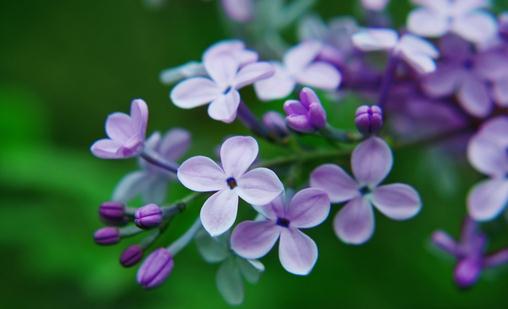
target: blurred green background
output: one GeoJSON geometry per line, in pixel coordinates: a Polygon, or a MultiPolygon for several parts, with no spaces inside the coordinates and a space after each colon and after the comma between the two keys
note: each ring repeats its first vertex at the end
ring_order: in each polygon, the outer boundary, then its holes
{"type": "MultiPolygon", "coordinates": [[[[113,247],[94,246],[91,233],[101,225],[97,217],[98,203],[110,198],[112,190],[122,176],[137,167],[134,161],[100,161],[89,154],[89,145],[102,136],[104,119],[111,111],[128,111],[131,98],[143,97],[150,106],[150,131],[182,126],[191,130],[194,138],[191,153],[212,154],[214,146],[227,134],[247,134],[238,124],[228,126],[211,120],[202,109],[189,111],[179,110],[168,102],[168,88],[159,83],[158,74],[162,69],[199,58],[203,50],[215,41],[230,37],[215,1],[171,0],[159,10],[148,9],[141,0],[77,0],[71,1],[1,0],[0,5],[0,245],[1,281],[0,308],[112,308],[228,308],[215,288],[215,266],[203,262],[193,245],[177,256],[174,273],[160,289],[146,292],[135,283],[135,269],[121,269],[117,257],[126,243],[113,247]]],[[[453,262],[430,248],[428,240],[432,231],[441,227],[457,236],[465,209],[464,203],[466,191],[480,178],[459,160],[412,149],[396,153],[395,169],[389,179],[410,183],[420,190],[425,204],[420,216],[406,222],[389,221],[377,213],[375,237],[363,247],[347,246],[338,241],[331,230],[332,215],[325,224],[309,232],[319,245],[320,256],[314,271],[308,277],[296,277],[285,272],[279,264],[276,250],[264,259],[267,271],[256,286],[247,285],[244,308],[443,308],[507,308],[508,272],[486,273],[475,288],[465,291],[458,290],[451,281],[453,262]]],[[[353,1],[319,1],[316,10],[326,17],[355,12],[353,1]]],[[[499,220],[486,227],[493,239],[492,249],[508,244],[508,228],[499,220]]],[[[183,214],[167,237],[166,244],[187,227],[199,211],[199,204],[183,214]]],[[[398,22],[403,21],[409,7],[406,1],[396,0],[390,7],[398,22]]],[[[186,191],[173,185],[173,197],[186,191]]],[[[258,113],[269,107],[258,105],[254,108],[258,113]]],[[[352,109],[338,109],[347,115],[352,109]]]]}

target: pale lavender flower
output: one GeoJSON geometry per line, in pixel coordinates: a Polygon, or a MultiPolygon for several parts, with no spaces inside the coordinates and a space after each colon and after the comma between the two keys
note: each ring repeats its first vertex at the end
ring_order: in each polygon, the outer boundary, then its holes
{"type": "Polygon", "coordinates": [[[181,108],[188,109],[208,104],[208,114],[213,119],[229,123],[235,120],[240,102],[240,95],[238,90],[257,81],[270,77],[274,74],[274,69],[271,64],[264,62],[256,62],[245,64],[243,49],[239,52],[229,45],[222,44],[204,53],[203,60],[204,66],[209,77],[196,77],[184,80],[174,87],[170,95],[171,99],[175,105],[181,108]],[[237,58],[237,54],[241,59],[237,58]]]}
{"type": "Polygon", "coordinates": [[[286,120],[289,127],[299,132],[313,132],[321,129],[325,127],[327,123],[326,113],[318,97],[312,89],[308,88],[303,88],[300,93],[300,101],[294,100],[289,100],[284,103],[284,110],[287,115],[286,120]]]}
{"type": "Polygon", "coordinates": [[[400,57],[408,63],[413,68],[420,73],[429,73],[435,70],[436,66],[434,61],[439,54],[436,48],[429,42],[417,36],[410,34],[405,34],[400,37],[396,31],[389,29],[373,28],[360,31],[353,35],[353,42],[357,48],[363,51],[391,51],[392,56],[400,57]]]}
{"type": "Polygon", "coordinates": [[[368,10],[375,11],[381,11],[385,9],[389,2],[389,0],[361,0],[362,7],[368,10]]]}
{"type": "MultiPolygon", "coordinates": [[[[175,179],[175,175],[162,168],[145,161],[144,159],[140,159],[139,164],[141,169],[128,174],[119,182],[114,191],[113,196],[113,200],[126,202],[140,195],[145,203],[155,203],[159,204],[165,201],[168,188],[168,183],[175,179]]],[[[176,128],[170,130],[162,136],[157,132],[151,135],[145,144],[145,151],[149,152],[151,156],[157,157],[162,160],[174,163],[187,151],[190,145],[191,139],[190,133],[183,129],[176,128]]]]}
{"type": "Polygon", "coordinates": [[[330,207],[330,201],[325,191],[313,188],[307,188],[296,193],[287,204],[282,196],[274,200],[269,204],[259,207],[261,214],[266,218],[258,221],[246,221],[241,223],[234,229],[231,239],[231,247],[236,253],[245,258],[252,259],[260,258],[268,253],[279,239],[279,258],[282,265],[288,272],[298,275],[308,275],[317,261],[318,250],[314,241],[300,230],[317,226],[327,218],[330,207]]]}
{"type": "Polygon", "coordinates": [[[323,190],[328,193],[332,203],[340,203],[347,202],[345,206],[339,211],[334,220],[334,229],[338,237],[346,243],[361,244],[370,239],[374,231],[374,217],[373,206],[389,218],[396,220],[406,220],[416,215],[421,207],[421,201],[419,195],[412,187],[400,183],[385,185],[379,185],[391,170],[393,161],[392,154],[386,142],[377,137],[371,137],[358,145],[353,151],[351,161],[352,169],[355,179],[351,178],[343,169],[336,165],[326,164],[320,166],[312,172],[310,182],[312,186],[323,190]]]}
{"type": "Polygon", "coordinates": [[[137,156],[143,150],[148,118],[148,108],[145,102],[140,99],[132,100],[130,115],[117,112],[108,116],[105,127],[108,138],[96,141],[91,147],[92,153],[97,157],[104,159],[122,159],[137,156]]]}
{"type": "Polygon", "coordinates": [[[410,31],[421,36],[432,37],[439,37],[449,32],[454,33],[473,43],[483,43],[495,36],[497,31],[496,19],[483,9],[489,6],[489,0],[413,0],[414,3],[421,6],[411,12],[408,18],[408,27],[410,31]]]}
{"type": "Polygon", "coordinates": [[[235,59],[236,62],[238,62],[240,67],[244,66],[251,63],[255,63],[258,59],[258,55],[255,51],[247,49],[245,45],[242,41],[238,40],[225,40],[216,43],[212,45],[205,51],[203,55],[203,59],[209,59],[213,62],[213,58],[220,56],[229,56],[235,59]]]}
{"type": "Polygon", "coordinates": [[[254,5],[253,0],[221,0],[222,5],[224,10],[228,17],[237,22],[244,23],[252,20],[254,16],[254,5]]]}
{"type": "Polygon", "coordinates": [[[254,138],[245,136],[235,136],[227,139],[221,146],[220,153],[222,167],[208,157],[200,156],[193,157],[183,162],[179,169],[177,175],[180,182],[189,189],[199,192],[217,192],[208,198],[202,207],[200,217],[204,228],[213,236],[220,235],[229,229],[234,223],[236,219],[239,197],[253,205],[261,205],[269,203],[283,191],[283,185],[275,173],[267,168],[257,168],[247,171],[258,155],[258,144],[254,138]]]}
{"type": "Polygon", "coordinates": [[[468,158],[473,167],[482,173],[488,175],[489,179],[482,181],[474,186],[468,195],[467,204],[470,216],[474,219],[483,221],[492,219],[498,216],[505,208],[508,202],[508,117],[504,116],[500,116],[489,121],[471,138],[468,148],[468,158]]]}
{"type": "Polygon", "coordinates": [[[285,55],[282,63],[273,62],[275,69],[275,73],[272,77],[256,82],[254,86],[257,95],[260,99],[265,101],[283,98],[287,97],[294,89],[297,84],[313,87],[326,90],[334,90],[339,86],[341,79],[340,73],[335,67],[328,63],[317,59],[324,45],[316,41],[306,41],[288,50],[285,55]]]}

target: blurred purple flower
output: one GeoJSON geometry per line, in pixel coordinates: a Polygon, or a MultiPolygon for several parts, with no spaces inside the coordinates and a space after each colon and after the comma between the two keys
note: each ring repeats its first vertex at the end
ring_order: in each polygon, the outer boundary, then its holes
{"type": "Polygon", "coordinates": [[[283,139],[287,137],[290,133],[286,125],[285,120],[280,113],[273,111],[269,111],[263,115],[262,121],[268,130],[270,135],[278,139],[283,139]]]}
{"type": "Polygon", "coordinates": [[[138,270],[137,275],[137,280],[140,285],[147,289],[156,287],[162,284],[171,273],[174,266],[174,262],[172,254],[167,249],[163,248],[159,248],[150,254],[143,263],[138,270]]]}
{"type": "Polygon", "coordinates": [[[232,57],[235,61],[239,63],[239,66],[242,67],[248,64],[256,62],[258,59],[258,54],[252,50],[246,49],[245,45],[242,41],[236,40],[225,40],[216,43],[212,45],[205,51],[203,55],[203,59],[209,59],[206,61],[212,61],[213,63],[213,58],[223,56],[227,56],[232,57]]]}
{"type": "Polygon", "coordinates": [[[132,100],[130,115],[118,112],[109,115],[106,121],[106,132],[109,138],[96,141],[91,147],[92,153],[97,157],[104,159],[122,159],[137,156],[143,149],[144,141],[146,132],[148,117],[148,108],[145,102],[140,99],[132,100]]]}
{"type": "Polygon", "coordinates": [[[254,138],[245,136],[235,136],[227,139],[221,146],[220,153],[222,167],[209,158],[202,156],[196,156],[184,161],[178,170],[178,178],[182,184],[193,191],[202,192],[218,191],[208,198],[201,210],[201,221],[204,227],[213,237],[225,232],[234,224],[236,217],[239,197],[243,199],[248,203],[254,205],[261,205],[269,203],[283,191],[283,185],[275,173],[267,168],[257,168],[247,171],[258,155],[258,144],[254,138]]]}
{"type": "Polygon", "coordinates": [[[421,207],[421,201],[417,192],[410,186],[400,183],[378,186],[388,174],[392,167],[393,160],[391,151],[386,143],[378,137],[370,137],[355,148],[352,154],[351,162],[354,179],[349,176],[343,169],[336,165],[326,164],[320,166],[312,172],[310,182],[312,186],[323,190],[328,193],[332,203],[348,202],[338,213],[334,220],[334,228],[338,237],[346,243],[361,244],[370,239],[374,231],[374,215],[372,206],[376,207],[381,213],[394,220],[406,220],[416,215],[421,207]]]}
{"type": "Polygon", "coordinates": [[[330,201],[326,193],[318,189],[308,188],[297,192],[286,206],[282,196],[274,200],[269,204],[259,207],[260,212],[265,216],[265,220],[255,221],[246,221],[241,223],[234,229],[231,239],[231,247],[236,253],[245,258],[252,259],[260,258],[268,253],[279,239],[279,258],[282,265],[288,272],[298,275],[307,275],[312,269],[317,259],[318,251],[315,241],[299,230],[317,226],[327,218],[330,207],[330,201]]]}
{"type": "Polygon", "coordinates": [[[420,73],[426,74],[435,70],[435,60],[439,54],[436,48],[429,42],[421,38],[411,34],[404,34],[400,38],[396,31],[389,29],[373,28],[360,31],[353,35],[353,42],[357,48],[363,51],[380,51],[382,50],[391,51],[392,56],[402,57],[410,66],[420,73]]]}
{"type": "Polygon", "coordinates": [[[500,116],[491,120],[484,124],[480,130],[471,138],[468,148],[468,158],[473,167],[482,173],[488,175],[490,178],[475,185],[470,192],[467,200],[469,213],[472,218],[476,220],[490,220],[498,216],[505,208],[508,202],[508,117],[504,116],[500,116]]]}
{"type": "Polygon", "coordinates": [[[411,12],[408,18],[408,27],[410,31],[421,36],[432,37],[439,37],[449,32],[454,33],[473,43],[483,43],[495,36],[497,31],[497,24],[495,18],[483,9],[489,6],[489,0],[413,0],[414,3],[421,6],[411,12]]]}
{"type": "Polygon", "coordinates": [[[326,113],[317,95],[312,89],[305,87],[300,91],[300,101],[294,100],[287,100],[284,105],[284,110],[287,116],[286,119],[288,126],[298,132],[313,132],[321,129],[325,127],[327,123],[326,113]]]}
{"type": "Polygon", "coordinates": [[[233,20],[237,22],[244,23],[252,20],[254,16],[254,5],[253,0],[221,0],[222,5],[227,16],[233,20]]]}
{"type": "Polygon", "coordinates": [[[339,86],[341,79],[340,73],[335,67],[328,63],[316,59],[322,50],[323,45],[316,41],[306,41],[288,50],[284,56],[283,63],[273,62],[275,69],[275,73],[272,77],[256,82],[254,86],[258,97],[265,101],[284,98],[288,96],[294,89],[297,83],[299,84],[327,90],[334,90],[339,86]]]}
{"type": "Polygon", "coordinates": [[[362,7],[368,10],[375,11],[381,11],[385,9],[389,2],[389,0],[361,0],[362,7]]]}
{"type": "Polygon", "coordinates": [[[142,259],[144,252],[143,253],[143,248],[139,245],[132,245],[128,247],[122,252],[122,253],[120,257],[120,264],[125,267],[130,267],[136,264],[142,259]]]}

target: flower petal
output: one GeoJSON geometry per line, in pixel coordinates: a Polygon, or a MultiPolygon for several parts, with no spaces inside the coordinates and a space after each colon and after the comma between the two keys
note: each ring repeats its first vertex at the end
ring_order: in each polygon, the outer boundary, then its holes
{"type": "Polygon", "coordinates": [[[258,206],[254,205],[253,207],[261,214],[265,217],[273,221],[276,221],[278,217],[284,217],[285,215],[285,206],[284,193],[281,193],[280,195],[267,204],[266,205],[258,206]]]}
{"type": "Polygon", "coordinates": [[[234,256],[232,256],[222,263],[216,275],[216,281],[217,287],[226,302],[232,305],[238,305],[242,303],[244,298],[244,289],[240,271],[237,264],[234,256]]]}
{"type": "Polygon", "coordinates": [[[186,187],[194,191],[203,192],[217,191],[227,187],[226,177],[221,167],[208,157],[200,156],[196,156],[190,158],[181,164],[178,170],[177,175],[180,182],[186,187]]]}
{"type": "Polygon", "coordinates": [[[403,220],[408,219],[416,215],[420,210],[422,204],[418,192],[408,185],[402,184],[391,184],[376,188],[372,195],[372,202],[377,209],[385,215],[394,220],[403,220]]]}
{"type": "Polygon", "coordinates": [[[317,62],[307,66],[300,72],[295,76],[299,84],[306,85],[322,89],[327,89],[332,90],[337,88],[340,84],[341,80],[341,76],[339,72],[336,68],[329,64],[324,62],[317,62]]]}
{"type": "Polygon", "coordinates": [[[201,209],[200,216],[203,226],[210,235],[215,237],[222,234],[232,227],[236,219],[238,207],[238,196],[233,190],[225,189],[215,193],[207,199],[201,209]]]}
{"type": "Polygon", "coordinates": [[[333,203],[340,203],[351,199],[359,195],[358,187],[358,183],[346,173],[343,169],[336,165],[332,164],[324,164],[315,169],[310,176],[310,182],[311,186],[322,190],[326,192],[333,203]]]}
{"type": "MultiPolygon", "coordinates": [[[[203,55],[203,59],[211,58],[226,54],[232,57],[242,66],[257,61],[258,57],[257,53],[251,50],[245,49],[245,45],[242,41],[236,40],[225,40],[214,44],[207,49],[203,55]]],[[[205,60],[203,61],[209,61],[205,60]]]]}
{"type": "Polygon", "coordinates": [[[186,153],[189,148],[191,140],[191,136],[188,130],[180,129],[180,128],[176,128],[168,131],[163,137],[159,145],[158,150],[162,157],[171,161],[176,161],[182,156],[186,153]]]}
{"type": "Polygon", "coordinates": [[[483,173],[492,176],[503,177],[508,171],[508,163],[506,159],[506,147],[508,146],[496,140],[495,135],[483,129],[481,131],[472,137],[468,145],[468,157],[469,161],[473,166],[474,168],[483,173]]]}
{"type": "Polygon", "coordinates": [[[127,114],[117,112],[109,115],[106,121],[106,132],[108,136],[113,140],[120,143],[125,143],[130,139],[137,134],[135,127],[131,118],[127,114]]]}
{"type": "Polygon", "coordinates": [[[146,203],[152,203],[159,204],[163,203],[166,199],[168,188],[169,178],[157,175],[153,175],[148,181],[146,185],[146,189],[142,193],[143,201],[146,203]]]}
{"type": "Polygon", "coordinates": [[[218,237],[213,237],[208,234],[204,229],[200,229],[195,236],[195,240],[198,250],[205,261],[209,263],[216,263],[225,260],[230,254],[227,241],[226,241],[225,237],[220,236],[218,237]]]}
{"type": "Polygon", "coordinates": [[[448,31],[449,27],[446,16],[439,14],[432,10],[425,8],[421,8],[412,11],[409,15],[407,24],[410,31],[418,35],[429,37],[439,37],[443,35],[448,31]]]}
{"type": "Polygon", "coordinates": [[[236,117],[239,104],[240,104],[240,96],[237,90],[231,89],[227,94],[223,95],[219,95],[208,107],[208,113],[211,118],[215,120],[222,121],[226,123],[230,123],[234,121],[236,117]]]}
{"type": "Polygon", "coordinates": [[[214,100],[219,96],[221,91],[215,82],[207,78],[198,77],[185,80],[176,85],[171,92],[170,97],[173,102],[176,106],[184,109],[188,109],[207,104],[208,103],[214,100]]]}
{"type": "Polygon", "coordinates": [[[244,221],[236,226],[236,227],[233,231],[231,238],[231,248],[239,255],[248,259],[257,259],[267,254],[272,248],[279,237],[281,228],[276,225],[271,221],[244,221]]]}
{"type": "Polygon", "coordinates": [[[323,222],[328,216],[330,209],[330,201],[326,192],[316,188],[306,188],[296,193],[291,200],[288,208],[286,212],[286,218],[289,220],[292,227],[301,228],[308,228],[316,226],[323,222]]]}
{"type": "Polygon", "coordinates": [[[506,78],[501,79],[494,83],[493,93],[493,97],[499,107],[508,107],[508,77],[504,77],[506,78]]]}
{"type": "Polygon", "coordinates": [[[374,231],[375,226],[373,209],[367,199],[361,197],[357,197],[346,204],[336,215],[334,221],[334,229],[337,236],[346,243],[358,245],[364,243],[370,239],[374,231]]]}
{"type": "Polygon", "coordinates": [[[146,187],[146,181],[148,177],[147,173],[144,171],[137,171],[128,174],[118,183],[113,193],[112,199],[115,201],[127,202],[134,198],[143,191],[146,187]]]}
{"type": "Polygon", "coordinates": [[[453,64],[441,63],[434,72],[425,76],[423,80],[422,86],[426,94],[430,95],[430,96],[439,98],[440,97],[452,95],[455,91],[459,84],[462,75],[462,71],[457,65],[453,64]]]}
{"type": "Polygon", "coordinates": [[[120,159],[125,157],[120,151],[122,146],[118,143],[109,139],[102,139],[95,142],[91,147],[91,152],[97,157],[104,159],[120,159]]]}
{"type": "Polygon", "coordinates": [[[394,30],[388,29],[369,29],[367,30],[359,31],[352,36],[353,44],[359,49],[365,51],[390,50],[395,47],[397,43],[398,39],[398,34],[394,30]]]}
{"type": "Polygon", "coordinates": [[[288,50],[284,56],[283,62],[286,68],[291,74],[295,74],[300,72],[313,61],[318,55],[322,47],[321,43],[317,41],[305,41],[294,47],[288,50]]]}
{"type": "Polygon", "coordinates": [[[496,35],[497,29],[497,23],[495,18],[489,14],[485,12],[477,10],[479,11],[473,11],[467,14],[460,16],[456,17],[453,21],[452,26],[452,31],[467,40],[474,43],[478,44],[483,43],[491,39],[496,35]]]}
{"type": "Polygon", "coordinates": [[[218,54],[212,57],[204,57],[203,61],[208,74],[220,87],[232,86],[240,64],[232,56],[225,53],[221,53],[223,54],[218,54]]]}
{"type": "Polygon", "coordinates": [[[498,216],[508,203],[508,180],[504,179],[490,179],[481,182],[474,186],[468,195],[467,204],[470,216],[475,220],[484,221],[490,220],[498,216]]]}
{"type": "Polygon", "coordinates": [[[132,121],[134,127],[136,132],[140,137],[144,137],[146,133],[147,124],[148,120],[148,107],[144,100],[140,99],[132,100],[130,114],[132,121]]]}
{"type": "Polygon", "coordinates": [[[275,71],[273,76],[269,78],[258,81],[254,84],[256,94],[260,100],[267,101],[284,98],[288,96],[293,90],[295,86],[295,82],[294,80],[287,71],[287,70],[277,63],[271,63],[274,65],[275,71]]]}
{"type": "Polygon", "coordinates": [[[254,4],[252,0],[221,0],[224,10],[228,17],[237,22],[243,23],[251,20],[254,16],[254,4]]]}
{"type": "Polygon", "coordinates": [[[260,278],[261,274],[264,270],[264,265],[260,262],[256,260],[247,260],[240,257],[236,257],[238,258],[236,260],[241,273],[247,282],[251,283],[253,284],[258,282],[260,278]]]}
{"type": "Polygon", "coordinates": [[[385,141],[377,137],[372,137],[359,144],[354,150],[352,156],[352,170],[358,182],[362,185],[367,185],[372,187],[378,185],[389,173],[392,167],[393,159],[391,151],[385,141]]]}
{"type": "Polygon", "coordinates": [[[256,168],[246,173],[237,179],[238,185],[238,195],[248,203],[254,205],[263,205],[267,204],[276,198],[284,189],[283,185],[277,175],[272,171],[266,168],[256,168]]]}
{"type": "Polygon", "coordinates": [[[249,136],[237,136],[226,139],[220,149],[220,155],[223,169],[228,177],[233,177],[237,178],[243,175],[252,164],[258,155],[259,148],[255,139],[249,136]]]}
{"type": "Polygon", "coordinates": [[[479,117],[484,117],[490,114],[492,110],[493,106],[488,92],[485,83],[474,74],[464,74],[461,85],[458,92],[458,99],[464,109],[469,113],[474,116],[479,117]]]}
{"type": "Polygon", "coordinates": [[[273,65],[267,62],[258,62],[252,63],[247,65],[240,69],[236,76],[235,81],[235,88],[239,89],[243,87],[254,83],[260,80],[266,79],[273,76],[275,72],[273,65]]]}
{"type": "Polygon", "coordinates": [[[281,230],[279,245],[279,258],[282,265],[286,271],[296,275],[308,275],[317,261],[318,251],[316,244],[311,238],[300,231],[301,230],[290,228],[285,228],[281,230]]]}

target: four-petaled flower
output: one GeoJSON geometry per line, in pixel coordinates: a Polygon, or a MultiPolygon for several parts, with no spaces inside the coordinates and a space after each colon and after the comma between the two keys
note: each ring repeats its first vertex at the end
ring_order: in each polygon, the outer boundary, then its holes
{"type": "Polygon", "coordinates": [[[411,187],[405,184],[379,185],[391,170],[393,161],[391,150],[383,140],[377,137],[370,137],[355,148],[352,154],[351,162],[353,174],[357,180],[352,178],[339,166],[331,164],[323,164],[311,173],[311,186],[321,189],[328,193],[332,203],[348,202],[338,213],[334,220],[334,229],[338,237],[346,243],[361,244],[370,239],[374,231],[374,215],[372,205],[389,218],[396,220],[404,220],[415,216],[421,208],[421,201],[417,192],[411,187]]]}
{"type": "Polygon", "coordinates": [[[330,207],[330,201],[325,191],[313,188],[308,188],[297,192],[288,204],[282,195],[268,204],[257,208],[266,219],[255,221],[246,221],[241,223],[234,229],[231,239],[231,247],[239,255],[249,259],[259,258],[267,254],[279,239],[279,258],[282,265],[288,272],[299,275],[306,275],[311,271],[317,259],[318,251],[315,241],[299,230],[316,226],[327,218],[330,207]]]}
{"type": "Polygon", "coordinates": [[[105,127],[108,138],[96,141],[91,147],[92,153],[97,157],[105,159],[122,159],[137,156],[143,150],[148,118],[148,108],[145,102],[140,99],[132,100],[130,116],[126,114],[118,112],[108,116],[105,127]]]}
{"type": "Polygon", "coordinates": [[[258,155],[258,144],[254,138],[245,136],[236,136],[228,139],[221,145],[220,154],[222,166],[220,166],[208,157],[196,156],[187,160],[179,167],[177,175],[180,182],[189,189],[199,192],[217,192],[208,198],[202,207],[200,215],[203,226],[212,236],[220,235],[229,229],[234,223],[236,219],[239,197],[252,205],[263,205],[268,203],[278,196],[283,190],[283,185],[275,173],[267,168],[257,168],[247,171],[258,155]]]}

